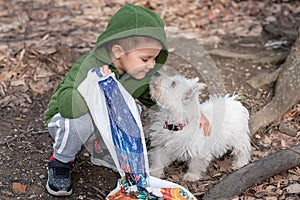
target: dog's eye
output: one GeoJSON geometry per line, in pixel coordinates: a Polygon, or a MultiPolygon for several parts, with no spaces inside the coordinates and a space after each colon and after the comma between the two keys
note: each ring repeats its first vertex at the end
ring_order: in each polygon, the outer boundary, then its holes
{"type": "Polygon", "coordinates": [[[172,81],[171,86],[174,87],[176,86],[176,82],[174,81],[172,81]]]}

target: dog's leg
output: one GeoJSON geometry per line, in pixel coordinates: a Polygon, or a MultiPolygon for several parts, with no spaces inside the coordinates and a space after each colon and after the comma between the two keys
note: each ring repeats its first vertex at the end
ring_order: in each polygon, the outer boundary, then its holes
{"type": "Polygon", "coordinates": [[[156,149],[151,149],[149,152],[150,170],[150,174],[158,178],[162,178],[164,177],[165,167],[167,167],[170,163],[170,156],[168,156],[162,149],[154,148],[156,149]]]}
{"type": "Polygon", "coordinates": [[[250,159],[250,150],[251,146],[249,141],[244,141],[246,142],[240,142],[240,144],[234,146],[233,148],[232,155],[234,156],[234,160],[232,164],[232,169],[236,170],[248,164],[250,159]]]}
{"type": "Polygon", "coordinates": [[[193,182],[200,180],[203,177],[207,170],[207,168],[211,160],[211,158],[191,158],[189,165],[189,167],[187,173],[183,176],[183,180],[193,182]]]}

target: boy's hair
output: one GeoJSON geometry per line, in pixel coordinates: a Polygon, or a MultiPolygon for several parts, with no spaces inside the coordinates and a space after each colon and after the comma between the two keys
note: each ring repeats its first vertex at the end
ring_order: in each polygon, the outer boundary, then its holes
{"type": "Polygon", "coordinates": [[[130,36],[128,37],[123,38],[119,39],[116,39],[108,42],[104,45],[109,54],[111,53],[111,50],[114,45],[120,45],[126,53],[132,50],[137,48],[139,44],[144,44],[156,42],[160,44],[162,43],[156,39],[146,36],[130,36]]]}

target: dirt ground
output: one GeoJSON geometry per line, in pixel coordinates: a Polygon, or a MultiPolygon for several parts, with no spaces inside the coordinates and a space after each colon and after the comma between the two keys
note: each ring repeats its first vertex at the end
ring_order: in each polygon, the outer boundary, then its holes
{"type": "MultiPolygon", "coordinates": [[[[50,97],[56,86],[75,60],[92,48],[98,34],[104,27],[109,17],[123,2],[115,3],[103,1],[100,5],[93,1],[82,2],[76,1],[69,3],[62,1],[46,1],[42,3],[37,3],[33,1],[10,1],[0,0],[0,25],[0,46],[0,87],[1,91],[0,136],[0,199],[62,199],[49,195],[45,190],[45,185],[47,178],[47,163],[52,151],[52,140],[49,135],[43,119],[43,115],[50,97]],[[100,8],[110,15],[105,15],[94,10],[100,8]]],[[[199,22],[201,27],[191,35],[187,33],[191,30],[195,30],[198,26],[185,27],[184,16],[189,16],[187,11],[179,12],[177,7],[170,6],[170,10],[164,10],[163,5],[155,1],[137,1],[141,4],[152,8],[161,13],[177,12],[177,16],[185,15],[177,21],[180,25],[179,31],[186,37],[196,38],[200,45],[209,52],[214,49],[220,49],[224,52],[233,52],[237,55],[227,56],[217,53],[210,54],[220,72],[227,92],[231,94],[235,92],[240,96],[240,100],[252,114],[259,110],[271,100],[273,95],[274,83],[269,84],[257,89],[252,88],[247,81],[261,73],[270,73],[277,69],[284,60],[292,44],[293,36],[284,38],[287,42],[278,48],[266,48],[266,42],[270,39],[282,42],[282,38],[260,32],[255,34],[234,35],[230,31],[245,27],[248,22],[255,19],[250,17],[256,16],[253,31],[258,24],[262,24],[266,16],[262,17],[261,12],[267,15],[270,9],[254,2],[233,1],[235,4],[225,1],[215,1],[216,5],[230,5],[241,13],[246,12],[245,16],[249,16],[247,23],[237,21],[234,27],[225,27],[220,31],[220,21],[213,21],[206,25],[204,20],[199,22]],[[268,59],[256,63],[256,57],[268,59]],[[245,11],[248,5],[252,9],[250,14],[245,11]],[[242,54],[252,56],[238,57],[242,54]]],[[[73,195],[64,199],[104,199],[106,194],[115,188],[119,175],[106,168],[93,165],[90,161],[89,153],[84,147],[76,159],[73,171],[73,195]]],[[[298,145],[300,138],[299,123],[300,103],[292,108],[281,118],[256,133],[252,139],[252,161],[290,146],[298,145]],[[283,123],[292,126],[296,134],[291,136],[280,131],[278,126],[283,123]]],[[[253,186],[234,199],[299,199],[300,195],[288,189],[292,185],[300,184],[300,168],[298,167],[279,174],[253,186]]],[[[194,183],[181,182],[185,169],[184,163],[174,163],[168,172],[167,179],[185,186],[200,199],[207,190],[232,171],[229,167],[231,159],[228,155],[211,163],[205,180],[194,183]]],[[[171,55],[167,64],[189,77],[197,76],[186,61],[171,55]]],[[[287,1],[286,6],[291,14],[300,13],[299,3],[295,1],[287,1]]],[[[282,1],[262,1],[266,7],[270,2],[284,10],[282,1]]],[[[169,15],[164,17],[168,26],[174,26],[174,21],[169,15]]],[[[143,124],[148,124],[148,109],[143,112],[143,124]]],[[[195,4],[210,4],[210,9],[214,4],[210,1],[203,3],[195,2],[195,4]]],[[[300,21],[294,20],[292,24],[300,21]]],[[[222,8],[218,10],[223,13],[222,8]]]]}

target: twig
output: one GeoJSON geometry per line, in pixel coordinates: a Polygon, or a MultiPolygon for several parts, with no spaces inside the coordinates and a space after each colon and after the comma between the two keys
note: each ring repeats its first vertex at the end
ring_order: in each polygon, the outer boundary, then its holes
{"type": "Polygon", "coordinates": [[[32,131],[34,132],[25,131],[21,129],[17,128],[21,133],[22,134],[16,135],[13,137],[5,141],[0,141],[0,145],[7,144],[8,144],[8,143],[13,141],[19,137],[20,137],[26,134],[30,134],[43,133],[48,133],[48,131],[42,131],[36,132],[32,131]]]}
{"type": "Polygon", "coordinates": [[[44,32],[43,34],[39,34],[34,36],[28,37],[21,37],[7,38],[8,37],[4,38],[0,38],[0,42],[16,42],[20,41],[31,40],[42,36],[46,34],[44,32]]]}
{"type": "Polygon", "coordinates": [[[18,135],[16,135],[13,137],[5,141],[0,141],[0,145],[7,144],[8,144],[8,143],[13,141],[19,137],[20,137],[26,134],[31,134],[44,133],[48,133],[48,130],[40,131],[31,131],[34,129],[26,130],[28,131],[19,128],[13,121],[9,120],[6,120],[2,118],[4,117],[0,116],[0,119],[5,122],[11,123],[13,126],[15,128],[20,132],[22,133],[18,135]]]}
{"type": "Polygon", "coordinates": [[[9,150],[13,151],[13,150],[10,145],[11,144],[7,143],[7,146],[9,150]]]}
{"type": "Polygon", "coordinates": [[[40,131],[31,131],[34,129],[26,130],[20,129],[14,122],[10,120],[6,120],[2,117],[0,115],[0,119],[5,122],[11,123],[14,127],[15,128],[20,132],[22,133],[31,134],[44,133],[48,133],[48,130],[40,131]]]}
{"type": "Polygon", "coordinates": [[[256,150],[259,150],[259,148],[251,139],[250,141],[253,146],[253,148],[254,146],[256,150]]]}
{"type": "Polygon", "coordinates": [[[71,170],[73,171],[74,170],[86,162],[87,161],[82,161],[82,162],[74,166],[75,167],[71,170]]]}
{"type": "Polygon", "coordinates": [[[11,142],[18,138],[18,137],[16,134],[15,136],[5,141],[0,141],[0,145],[7,144],[10,142],[11,142]]]}
{"type": "Polygon", "coordinates": [[[108,196],[102,191],[98,188],[94,186],[90,186],[92,185],[89,186],[95,190],[104,197],[108,196]]]}
{"type": "Polygon", "coordinates": [[[295,167],[299,166],[300,162],[299,149],[300,151],[300,145],[296,145],[298,146],[291,147],[275,153],[264,157],[258,160],[243,167],[224,178],[206,193],[203,198],[204,200],[217,199],[221,198],[228,199],[236,195],[240,195],[245,189],[250,187],[257,183],[260,183],[268,178],[287,170],[295,167]],[[291,152],[297,152],[295,153],[291,152]]]}

